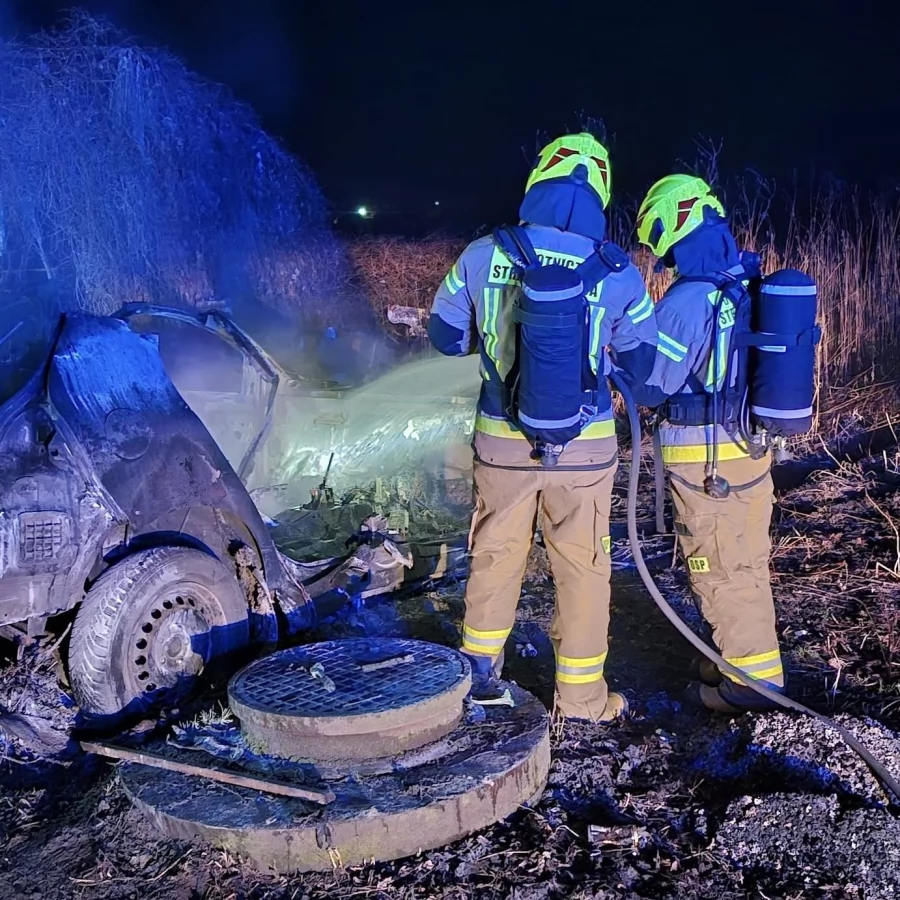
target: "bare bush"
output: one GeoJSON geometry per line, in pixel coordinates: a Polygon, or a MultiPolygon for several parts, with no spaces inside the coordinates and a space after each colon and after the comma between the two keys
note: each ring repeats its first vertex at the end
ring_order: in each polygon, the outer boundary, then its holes
{"type": "Polygon", "coordinates": [[[33,284],[38,277],[62,287],[63,304],[106,313],[126,299],[149,299],[190,304],[259,292],[273,305],[303,313],[303,305],[339,291],[345,278],[340,250],[325,226],[325,203],[311,174],[263,131],[253,113],[221,87],[201,80],[166,52],[144,49],[105,23],[76,12],[60,30],[0,47],[0,249],[6,282],[33,284]],[[287,249],[318,261],[286,278],[279,271],[279,255],[287,249]]]}
{"type": "Polygon", "coordinates": [[[831,189],[818,192],[810,201],[811,214],[793,214],[782,249],[770,247],[767,253],[769,268],[787,264],[807,272],[816,279],[820,293],[820,320],[824,330],[819,355],[821,379],[824,386],[838,387],[865,377],[871,379],[894,378],[897,371],[900,327],[900,204],[883,197],[866,197],[854,191],[831,189]]]}
{"type": "Polygon", "coordinates": [[[366,237],[353,242],[348,247],[349,256],[360,281],[362,290],[380,320],[385,322],[388,305],[412,306],[421,309],[429,308],[438,286],[466,244],[465,239],[431,237],[420,240],[409,240],[393,237],[366,237]]]}

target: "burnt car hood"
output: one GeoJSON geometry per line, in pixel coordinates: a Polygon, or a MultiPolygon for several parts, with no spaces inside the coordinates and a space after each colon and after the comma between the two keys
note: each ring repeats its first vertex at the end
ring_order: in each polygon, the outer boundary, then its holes
{"type": "Polygon", "coordinates": [[[232,513],[265,543],[266,528],[248,493],[208,431],[174,387],[166,371],[153,335],[137,334],[119,319],[74,315],[65,320],[47,371],[47,393],[56,417],[63,422],[88,469],[136,535],[151,530],[156,522],[167,521],[173,512],[206,506],[232,513]]]}

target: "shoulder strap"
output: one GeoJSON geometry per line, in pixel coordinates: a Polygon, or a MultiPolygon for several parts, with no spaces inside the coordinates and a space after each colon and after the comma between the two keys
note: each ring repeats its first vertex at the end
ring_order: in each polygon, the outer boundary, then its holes
{"type": "MultiPolygon", "coordinates": [[[[749,292],[742,282],[739,273],[718,272],[697,276],[679,276],[675,284],[686,283],[701,283],[712,285],[720,294],[713,311],[713,339],[711,353],[717,356],[718,319],[723,297],[727,297],[736,306],[744,299],[749,297],[749,292]]],[[[728,391],[733,367],[733,348],[744,348],[748,345],[745,342],[746,334],[739,335],[732,329],[729,338],[729,348],[726,356],[724,372],[718,373],[722,379],[722,392],[728,391]]],[[[686,382],[694,393],[705,392],[706,387],[694,373],[689,373],[686,382]]]]}
{"type": "Polygon", "coordinates": [[[674,285],[682,283],[702,283],[712,285],[721,295],[717,304],[717,309],[721,302],[722,297],[726,297],[737,306],[743,300],[750,297],[750,291],[743,283],[740,274],[733,274],[725,272],[718,272],[707,275],[695,276],[679,276],[674,285]]]}
{"type": "Polygon", "coordinates": [[[493,235],[494,242],[511,260],[517,266],[523,269],[541,266],[540,260],[524,228],[520,226],[505,226],[494,230],[493,235]]]}

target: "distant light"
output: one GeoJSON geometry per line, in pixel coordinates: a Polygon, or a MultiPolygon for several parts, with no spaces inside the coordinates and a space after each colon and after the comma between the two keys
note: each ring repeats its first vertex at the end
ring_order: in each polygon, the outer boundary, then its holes
{"type": "Polygon", "coordinates": [[[370,213],[369,209],[365,206],[360,206],[356,211],[359,216],[363,218],[369,217],[370,213]]]}
{"type": "Polygon", "coordinates": [[[434,205],[437,206],[439,206],[440,205],[440,201],[434,201],[434,205]]]}

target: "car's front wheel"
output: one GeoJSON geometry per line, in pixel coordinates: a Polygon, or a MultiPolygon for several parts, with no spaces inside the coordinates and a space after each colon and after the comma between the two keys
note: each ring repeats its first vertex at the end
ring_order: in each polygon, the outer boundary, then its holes
{"type": "Polygon", "coordinates": [[[69,670],[72,689],[86,719],[114,721],[146,712],[150,707],[177,702],[194,688],[199,677],[214,663],[239,653],[249,642],[248,607],[243,591],[235,576],[218,559],[198,550],[180,547],[159,547],[141,551],[114,565],[91,586],[74,620],[69,651],[69,670]]]}

